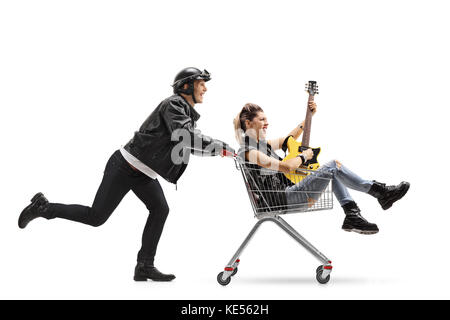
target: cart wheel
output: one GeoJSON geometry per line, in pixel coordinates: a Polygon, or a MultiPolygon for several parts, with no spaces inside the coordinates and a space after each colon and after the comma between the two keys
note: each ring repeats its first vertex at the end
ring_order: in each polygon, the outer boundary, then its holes
{"type": "Polygon", "coordinates": [[[318,267],[317,271],[318,270],[316,274],[316,280],[321,284],[325,284],[330,280],[330,276],[329,274],[326,278],[322,278],[323,270],[320,266],[320,270],[318,267]]]}
{"type": "Polygon", "coordinates": [[[231,277],[229,277],[225,280],[222,280],[222,276],[224,272],[223,271],[218,274],[217,279],[218,283],[222,285],[223,286],[225,286],[229,284],[231,280],[231,277]]]}
{"type": "Polygon", "coordinates": [[[235,267],[231,275],[232,276],[233,276],[238,272],[238,268],[236,267],[235,267]]]}

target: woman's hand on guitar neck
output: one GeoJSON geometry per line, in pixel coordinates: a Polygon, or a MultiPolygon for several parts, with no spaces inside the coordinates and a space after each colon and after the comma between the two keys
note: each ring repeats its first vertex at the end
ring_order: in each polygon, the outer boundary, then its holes
{"type": "Polygon", "coordinates": [[[314,101],[310,101],[309,100],[308,105],[312,113],[313,116],[315,114],[317,110],[317,106],[315,102],[314,101]]]}

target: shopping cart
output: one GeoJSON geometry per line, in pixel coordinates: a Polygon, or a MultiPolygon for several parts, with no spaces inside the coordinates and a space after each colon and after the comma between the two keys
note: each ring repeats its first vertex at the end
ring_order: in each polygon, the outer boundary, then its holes
{"type": "Polygon", "coordinates": [[[316,270],[316,278],[319,283],[324,284],[329,281],[332,268],[331,261],[310,243],[282,218],[281,215],[293,213],[333,209],[332,179],[332,175],[323,172],[319,173],[314,171],[298,169],[295,174],[301,179],[305,178],[305,175],[313,175],[307,179],[322,179],[318,183],[312,184],[304,183],[305,186],[299,191],[294,191],[286,192],[284,184],[283,173],[277,171],[266,169],[260,167],[241,160],[235,153],[233,156],[237,170],[241,172],[255,216],[258,220],[245,239],[239,247],[222,272],[218,273],[217,280],[221,285],[225,286],[229,284],[232,276],[237,273],[241,255],[244,250],[260,226],[265,222],[272,221],[299,243],[322,263],[316,270]],[[321,187],[314,190],[308,185],[320,185],[321,187]]]}

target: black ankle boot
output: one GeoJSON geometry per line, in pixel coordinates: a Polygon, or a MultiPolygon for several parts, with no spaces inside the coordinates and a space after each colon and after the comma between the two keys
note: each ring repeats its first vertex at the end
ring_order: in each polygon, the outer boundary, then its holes
{"type": "Polygon", "coordinates": [[[134,280],[137,281],[147,281],[147,279],[149,279],[155,281],[170,281],[176,278],[173,274],[164,274],[160,272],[157,268],[152,265],[148,265],[142,262],[138,262],[135,268],[134,280]]]}
{"type": "Polygon", "coordinates": [[[346,215],[342,228],[344,230],[349,232],[353,231],[362,234],[376,234],[379,230],[377,225],[369,222],[360,215],[360,210],[354,201],[352,201],[342,206],[346,215]]]}
{"type": "Polygon", "coordinates": [[[39,192],[31,199],[31,204],[26,207],[21,213],[18,220],[18,224],[19,228],[23,229],[27,226],[29,222],[39,217],[47,217],[48,201],[43,194],[39,192]]]}
{"type": "Polygon", "coordinates": [[[408,182],[403,181],[399,185],[395,186],[386,186],[386,184],[380,183],[375,180],[368,193],[378,199],[378,201],[383,209],[386,210],[390,208],[394,202],[400,199],[406,194],[409,189],[410,185],[408,182]]]}

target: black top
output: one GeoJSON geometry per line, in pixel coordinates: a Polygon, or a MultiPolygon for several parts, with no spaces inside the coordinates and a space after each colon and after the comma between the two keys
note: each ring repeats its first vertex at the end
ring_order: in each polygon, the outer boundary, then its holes
{"type": "Polygon", "coordinates": [[[239,147],[238,155],[245,163],[244,165],[248,181],[251,185],[252,190],[259,190],[263,199],[259,198],[257,202],[258,208],[264,208],[271,207],[271,209],[284,209],[286,202],[285,192],[286,187],[293,185],[291,181],[281,172],[263,168],[259,165],[248,162],[245,158],[245,153],[251,150],[256,150],[262,152],[268,156],[276,159],[280,161],[282,160],[273,150],[270,144],[263,140],[257,141],[246,135],[244,140],[244,144],[239,147]]]}
{"type": "Polygon", "coordinates": [[[140,127],[139,131],[136,131],[133,137],[124,147],[127,151],[169,182],[176,183],[185,170],[189,160],[190,152],[185,152],[187,148],[196,147],[202,150],[208,149],[208,153],[204,154],[217,155],[226,147],[225,143],[221,141],[202,134],[196,127],[196,122],[200,116],[194,108],[180,95],[175,94],[161,102],[140,127]]]}

